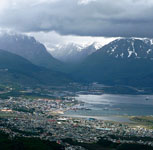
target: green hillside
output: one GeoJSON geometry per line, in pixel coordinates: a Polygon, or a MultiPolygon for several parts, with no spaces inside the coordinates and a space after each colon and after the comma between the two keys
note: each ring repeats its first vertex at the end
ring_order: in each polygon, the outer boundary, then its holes
{"type": "Polygon", "coordinates": [[[34,65],[30,62],[22,57],[2,50],[0,50],[0,82],[3,83],[14,83],[30,85],[35,84],[45,84],[49,85],[56,84],[61,84],[66,83],[69,81],[66,75],[63,74],[58,72],[53,71],[34,65]]]}

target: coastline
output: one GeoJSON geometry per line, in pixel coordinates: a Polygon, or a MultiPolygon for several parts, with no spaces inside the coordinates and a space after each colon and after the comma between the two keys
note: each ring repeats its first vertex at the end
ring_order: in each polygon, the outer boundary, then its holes
{"type": "Polygon", "coordinates": [[[128,116],[111,116],[113,115],[109,116],[92,116],[78,115],[68,115],[64,114],[60,116],[75,118],[78,118],[91,119],[91,118],[94,119],[108,121],[118,122],[123,123],[132,123],[133,121],[132,122],[128,116]]]}

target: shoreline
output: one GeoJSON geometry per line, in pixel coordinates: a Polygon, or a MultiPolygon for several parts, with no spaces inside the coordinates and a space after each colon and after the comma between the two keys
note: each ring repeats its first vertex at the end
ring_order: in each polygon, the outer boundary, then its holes
{"type": "Polygon", "coordinates": [[[124,123],[133,123],[133,120],[132,122],[128,116],[111,116],[113,115],[109,116],[92,116],[78,115],[70,115],[62,114],[64,115],[60,115],[66,117],[79,118],[90,119],[91,118],[99,120],[110,121],[124,123]]]}

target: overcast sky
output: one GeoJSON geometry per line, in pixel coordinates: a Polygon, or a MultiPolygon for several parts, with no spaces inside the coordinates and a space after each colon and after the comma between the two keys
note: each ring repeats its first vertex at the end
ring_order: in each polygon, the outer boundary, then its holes
{"type": "Polygon", "coordinates": [[[73,39],[77,42],[85,41],[85,39],[91,41],[98,40],[104,40],[107,36],[107,42],[109,37],[148,37],[153,38],[153,0],[0,0],[0,29],[6,29],[13,30],[19,32],[30,33],[42,41],[46,41],[46,43],[57,43],[58,41],[63,42],[70,40],[71,42],[73,39]]]}

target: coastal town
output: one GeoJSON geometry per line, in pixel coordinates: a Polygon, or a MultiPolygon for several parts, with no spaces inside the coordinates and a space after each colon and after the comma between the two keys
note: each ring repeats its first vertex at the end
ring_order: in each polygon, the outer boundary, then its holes
{"type": "Polygon", "coordinates": [[[82,103],[77,101],[74,97],[69,96],[62,99],[35,98],[17,97],[9,97],[9,99],[0,99],[0,131],[1,131],[9,135],[10,138],[20,137],[24,137],[28,138],[30,137],[39,138],[43,140],[54,141],[67,147],[68,150],[71,146],[71,150],[79,148],[72,145],[66,146],[64,140],[67,139],[71,139],[80,143],[95,143],[102,139],[116,143],[133,143],[147,145],[153,147],[153,129],[149,129],[139,126],[130,126],[129,124],[102,120],[87,117],[87,118],[70,117],[63,115],[67,110],[75,108],[74,106],[82,105],[82,103]]]}

